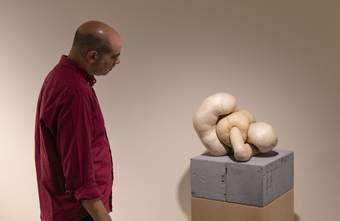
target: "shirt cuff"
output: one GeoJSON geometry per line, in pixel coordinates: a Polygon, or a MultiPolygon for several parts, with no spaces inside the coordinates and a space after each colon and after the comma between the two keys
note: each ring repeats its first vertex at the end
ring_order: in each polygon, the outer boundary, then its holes
{"type": "Polygon", "coordinates": [[[89,183],[91,184],[86,184],[75,190],[74,193],[75,198],[79,201],[84,199],[88,199],[99,198],[101,197],[100,190],[99,192],[97,184],[93,183],[89,183]]]}

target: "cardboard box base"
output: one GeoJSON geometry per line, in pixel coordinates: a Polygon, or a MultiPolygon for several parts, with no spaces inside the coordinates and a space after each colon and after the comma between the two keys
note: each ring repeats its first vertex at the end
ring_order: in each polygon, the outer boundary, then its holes
{"type": "Polygon", "coordinates": [[[269,204],[263,207],[248,206],[246,205],[206,199],[201,198],[191,197],[191,211],[192,221],[294,221],[294,192],[292,188],[291,190],[285,193],[273,201],[269,204]]]}

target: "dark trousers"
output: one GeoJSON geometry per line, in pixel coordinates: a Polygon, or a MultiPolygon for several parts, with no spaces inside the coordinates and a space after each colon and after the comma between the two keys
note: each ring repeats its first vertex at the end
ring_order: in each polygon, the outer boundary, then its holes
{"type": "Polygon", "coordinates": [[[91,216],[87,216],[89,217],[86,217],[80,220],[81,221],[94,221],[91,216]]]}

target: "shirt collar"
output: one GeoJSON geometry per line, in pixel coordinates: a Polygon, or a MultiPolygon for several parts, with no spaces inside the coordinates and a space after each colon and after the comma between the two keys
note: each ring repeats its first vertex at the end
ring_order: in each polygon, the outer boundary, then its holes
{"type": "Polygon", "coordinates": [[[76,72],[80,73],[89,84],[92,87],[96,82],[96,77],[95,79],[94,75],[89,74],[83,69],[74,61],[70,59],[67,55],[62,55],[60,59],[59,64],[65,65],[70,67],[76,70],[76,72]]]}

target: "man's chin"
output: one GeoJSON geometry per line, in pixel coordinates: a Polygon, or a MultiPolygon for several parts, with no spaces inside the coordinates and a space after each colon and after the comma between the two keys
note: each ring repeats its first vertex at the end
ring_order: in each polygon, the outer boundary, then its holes
{"type": "Polygon", "coordinates": [[[100,72],[102,73],[95,72],[94,75],[99,76],[103,76],[108,74],[111,70],[110,70],[106,72],[100,72]]]}
{"type": "Polygon", "coordinates": [[[110,71],[111,72],[112,69],[111,69],[108,71],[103,73],[103,75],[107,75],[110,71]]]}
{"type": "Polygon", "coordinates": [[[114,66],[109,69],[102,72],[96,72],[93,74],[99,76],[102,75],[106,75],[110,72],[111,72],[114,66]]]}
{"type": "Polygon", "coordinates": [[[111,67],[108,71],[103,74],[106,75],[110,72],[112,71],[113,67],[111,67]]]}

